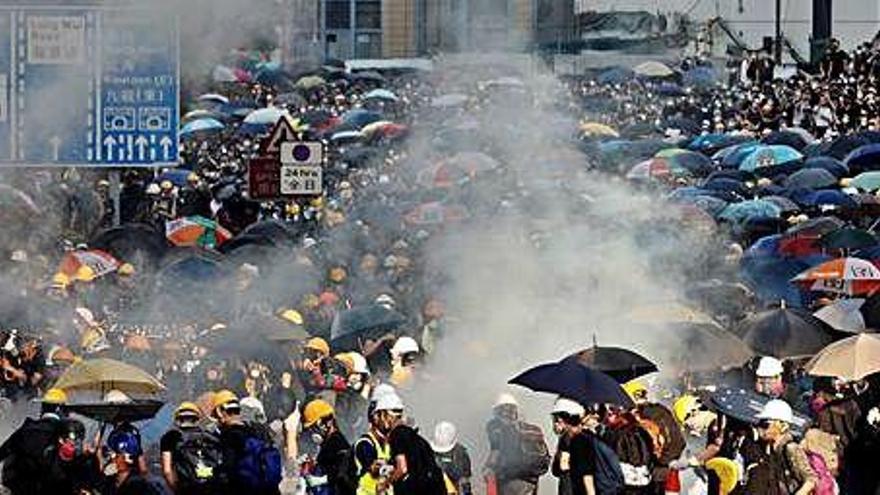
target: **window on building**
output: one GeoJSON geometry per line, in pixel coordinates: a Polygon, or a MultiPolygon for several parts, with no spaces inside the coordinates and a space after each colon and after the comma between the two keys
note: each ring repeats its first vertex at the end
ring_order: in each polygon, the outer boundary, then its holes
{"type": "Polygon", "coordinates": [[[351,0],[326,0],[325,9],[325,20],[327,29],[350,29],[351,25],[351,0]]]}
{"type": "Polygon", "coordinates": [[[356,27],[359,29],[381,29],[382,23],[381,1],[377,0],[362,0],[357,2],[356,7],[356,27]]]}

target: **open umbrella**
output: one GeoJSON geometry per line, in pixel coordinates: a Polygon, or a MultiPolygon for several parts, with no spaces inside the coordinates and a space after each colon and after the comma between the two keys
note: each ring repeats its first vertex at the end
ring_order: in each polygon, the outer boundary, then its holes
{"type": "Polygon", "coordinates": [[[867,172],[864,172],[853,178],[850,182],[850,187],[855,187],[864,191],[872,192],[880,190],[880,171],[871,171],[867,172]]]}
{"type": "Polygon", "coordinates": [[[777,166],[802,159],[803,155],[795,149],[791,147],[783,145],[760,145],[754,148],[740,163],[738,167],[742,170],[754,171],[760,168],[777,166]]]}
{"type": "Polygon", "coordinates": [[[774,131],[762,139],[762,144],[773,145],[783,145],[788,146],[800,151],[804,149],[809,143],[805,137],[796,132],[785,130],[780,131],[774,131]]]}
{"type": "Polygon", "coordinates": [[[319,76],[312,75],[303,77],[296,81],[294,86],[298,89],[309,91],[321,87],[326,84],[326,80],[319,76]]]}
{"type": "Polygon", "coordinates": [[[509,383],[522,386],[534,391],[556,394],[573,400],[585,406],[590,406],[598,404],[617,404],[628,408],[633,406],[632,401],[622,388],[618,382],[608,375],[579,363],[577,359],[567,358],[559,362],[544,364],[528,369],[510,380],[509,383]]]}
{"type": "Polygon", "coordinates": [[[650,78],[666,78],[675,75],[675,72],[663,63],[656,61],[648,61],[643,63],[642,63],[633,68],[633,72],[637,75],[650,78]]]}
{"type": "Polygon", "coordinates": [[[128,402],[116,403],[111,402],[91,403],[76,403],[67,405],[66,410],[106,424],[132,423],[153,418],[164,405],[164,401],[149,399],[134,399],[128,402]]]}
{"type": "Polygon", "coordinates": [[[839,229],[821,236],[818,245],[826,249],[838,249],[853,250],[866,248],[874,246],[878,244],[877,238],[870,232],[860,229],[848,227],[839,229]]]}
{"type": "Polygon", "coordinates": [[[379,100],[391,102],[395,102],[399,101],[399,97],[391,91],[383,88],[378,88],[370,91],[363,95],[363,100],[379,100]]]}
{"type": "Polygon", "coordinates": [[[759,199],[730,204],[722,212],[718,218],[733,222],[742,222],[750,218],[778,218],[781,214],[781,209],[775,204],[769,201],[759,199]]]}
{"type": "Polygon", "coordinates": [[[174,245],[180,247],[188,247],[195,246],[207,248],[213,248],[219,246],[233,237],[231,233],[220,225],[215,221],[199,216],[190,216],[166,222],[166,238],[174,245]]]}
{"type": "Polygon", "coordinates": [[[592,369],[598,370],[612,377],[619,383],[624,383],[650,373],[658,371],[657,366],[646,358],[631,350],[619,347],[594,346],[578,352],[570,356],[579,363],[592,369]]]}
{"type": "Polygon", "coordinates": [[[804,367],[809,375],[835,377],[848,381],[857,381],[880,371],[880,335],[863,333],[839,341],[829,345],[820,352],[804,367]]]}
{"type": "Polygon", "coordinates": [[[806,356],[813,355],[833,340],[830,327],[807,311],[801,309],[784,307],[758,313],[746,318],[733,330],[754,350],[760,354],[782,358],[806,356]]]}
{"type": "Polygon", "coordinates": [[[804,163],[803,168],[807,169],[812,168],[820,168],[829,171],[839,179],[848,176],[850,172],[848,167],[842,162],[832,157],[821,156],[817,157],[809,157],[804,163]]]}
{"type": "Polygon", "coordinates": [[[861,146],[853,150],[846,156],[845,163],[853,172],[858,171],[868,171],[880,168],[880,143],[872,143],[861,146]]]}
{"type": "Polygon", "coordinates": [[[804,168],[787,177],[783,183],[785,187],[793,189],[797,188],[816,189],[826,188],[835,186],[838,182],[838,178],[828,171],[821,168],[804,168]]]}
{"type": "Polygon", "coordinates": [[[56,271],[65,275],[71,279],[85,282],[89,282],[113,272],[117,270],[122,263],[104,250],[96,249],[90,250],[79,250],[67,252],[62,259],[56,271]]]}
{"type": "Polygon", "coordinates": [[[225,124],[213,118],[200,118],[202,119],[193,120],[184,125],[181,129],[180,134],[181,136],[185,137],[201,133],[204,134],[218,132],[225,128],[225,124]]]}
{"type": "Polygon", "coordinates": [[[378,333],[388,332],[396,329],[407,321],[405,316],[397,311],[386,306],[378,304],[359,306],[338,312],[335,316],[331,325],[331,339],[335,345],[355,349],[357,340],[363,338],[374,336],[378,333]]]}
{"type": "Polygon", "coordinates": [[[865,319],[860,310],[865,304],[866,300],[859,298],[853,298],[851,299],[839,299],[813,313],[813,316],[821,320],[836,330],[851,333],[859,333],[866,330],[866,324],[865,319]]]}
{"type": "Polygon", "coordinates": [[[615,129],[608,125],[596,122],[584,122],[579,127],[582,136],[588,138],[615,138],[619,137],[619,133],[615,129]]]}
{"type": "Polygon", "coordinates": [[[692,174],[688,170],[682,167],[673,165],[670,159],[662,158],[653,158],[637,164],[627,172],[625,177],[630,180],[636,181],[663,180],[671,179],[677,177],[688,177],[692,174]]]}
{"type": "Polygon", "coordinates": [[[77,362],[70,366],[59,378],[53,386],[66,391],[85,390],[98,391],[103,394],[110,390],[118,390],[127,394],[157,394],[166,388],[153,376],[141,369],[123,362],[111,359],[100,358],[77,362]]]}
{"type": "MultiPolygon", "coordinates": [[[[755,425],[759,422],[757,416],[771,398],[760,395],[755,392],[737,388],[720,387],[709,393],[705,403],[707,407],[719,413],[749,424],[755,425]]],[[[799,431],[803,431],[810,423],[810,419],[795,412],[793,427],[799,431]]]]}
{"type": "Polygon", "coordinates": [[[869,261],[853,257],[845,257],[831,260],[809,269],[795,276],[792,281],[806,286],[811,290],[846,294],[851,296],[869,294],[880,288],[880,270],[869,261]]]}
{"type": "Polygon", "coordinates": [[[340,130],[359,130],[370,124],[384,120],[382,114],[373,111],[362,109],[356,109],[345,113],[342,117],[342,122],[340,130]]]}

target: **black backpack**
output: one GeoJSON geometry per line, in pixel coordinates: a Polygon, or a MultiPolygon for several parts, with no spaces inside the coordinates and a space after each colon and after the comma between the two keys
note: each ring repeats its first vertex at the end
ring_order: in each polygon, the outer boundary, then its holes
{"type": "Polygon", "coordinates": [[[530,480],[539,478],[548,472],[552,459],[543,432],[539,426],[520,421],[513,432],[516,437],[509,459],[510,465],[506,470],[514,474],[516,479],[530,480]]]}
{"type": "Polygon", "coordinates": [[[407,477],[407,483],[420,495],[447,495],[446,483],[443,472],[438,463],[433,449],[426,439],[414,432],[413,435],[414,442],[413,459],[408,459],[408,465],[411,463],[410,471],[407,477]]]}
{"type": "Polygon", "coordinates": [[[200,427],[179,429],[182,437],[173,454],[175,472],[181,485],[190,487],[197,486],[210,486],[220,483],[222,460],[222,447],[218,437],[200,427]]]}

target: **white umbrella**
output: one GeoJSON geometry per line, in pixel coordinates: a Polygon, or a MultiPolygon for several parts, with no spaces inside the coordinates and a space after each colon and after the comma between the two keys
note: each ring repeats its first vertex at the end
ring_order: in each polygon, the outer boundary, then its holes
{"type": "Polygon", "coordinates": [[[814,316],[826,323],[836,330],[853,333],[858,333],[866,330],[866,324],[860,309],[865,304],[865,299],[856,298],[852,299],[840,299],[822,308],[814,313],[814,316]]]}
{"type": "Polygon", "coordinates": [[[860,380],[867,376],[880,372],[880,335],[863,333],[834,343],[828,346],[821,351],[806,365],[805,370],[813,376],[823,376],[839,378],[850,381],[860,380]]]}

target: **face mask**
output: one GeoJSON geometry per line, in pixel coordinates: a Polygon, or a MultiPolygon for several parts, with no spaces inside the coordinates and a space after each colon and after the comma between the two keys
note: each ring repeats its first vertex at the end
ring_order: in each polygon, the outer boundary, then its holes
{"type": "Polygon", "coordinates": [[[322,434],[318,432],[312,432],[311,435],[312,442],[316,445],[322,445],[324,441],[324,438],[322,434]]]}
{"type": "Polygon", "coordinates": [[[58,456],[62,461],[69,462],[73,460],[76,454],[76,446],[74,442],[70,440],[64,440],[60,445],[58,449],[58,456]]]}

